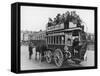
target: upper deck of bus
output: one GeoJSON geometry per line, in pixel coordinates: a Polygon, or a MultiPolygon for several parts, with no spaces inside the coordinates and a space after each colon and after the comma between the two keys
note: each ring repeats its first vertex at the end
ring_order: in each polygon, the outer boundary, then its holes
{"type": "Polygon", "coordinates": [[[46,28],[46,34],[58,33],[65,32],[63,33],[67,32],[71,32],[76,30],[79,31],[84,31],[84,26],[78,26],[78,27],[75,25],[74,24],[72,25],[69,24],[69,28],[64,28],[66,27],[62,24],[58,25],[49,27],[46,28]]]}

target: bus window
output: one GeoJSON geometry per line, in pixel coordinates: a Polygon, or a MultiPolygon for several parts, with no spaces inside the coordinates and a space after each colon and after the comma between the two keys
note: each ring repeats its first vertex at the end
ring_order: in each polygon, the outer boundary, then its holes
{"type": "Polygon", "coordinates": [[[54,38],[54,45],[56,41],[55,40],[55,35],[54,38]]]}
{"type": "Polygon", "coordinates": [[[54,45],[54,36],[52,36],[52,39],[54,45]]]}
{"type": "Polygon", "coordinates": [[[58,36],[56,36],[56,42],[58,45],[58,36]]]}
{"type": "Polygon", "coordinates": [[[56,43],[56,36],[54,37],[55,39],[55,45],[56,43]]]}
{"type": "Polygon", "coordinates": [[[51,35],[49,38],[49,44],[51,44],[51,35]]]}
{"type": "Polygon", "coordinates": [[[71,39],[69,37],[67,40],[67,46],[71,46],[71,39]]]}
{"type": "Polygon", "coordinates": [[[49,45],[50,43],[50,35],[49,37],[49,45]]]}
{"type": "Polygon", "coordinates": [[[47,44],[48,42],[48,36],[47,38],[47,44]]]}
{"type": "Polygon", "coordinates": [[[65,44],[65,36],[61,36],[63,37],[63,44],[65,44]]]}
{"type": "Polygon", "coordinates": [[[49,35],[47,39],[49,45],[50,42],[49,35]]]}
{"type": "Polygon", "coordinates": [[[78,31],[73,31],[72,36],[79,36],[79,35],[78,31]]]}
{"type": "Polygon", "coordinates": [[[62,37],[61,35],[61,44],[64,44],[64,40],[65,40],[63,35],[62,37]]]}
{"type": "Polygon", "coordinates": [[[60,44],[60,36],[58,36],[58,44],[60,44]]]}
{"type": "Polygon", "coordinates": [[[51,36],[51,44],[53,44],[53,36],[51,36]]]}
{"type": "Polygon", "coordinates": [[[61,45],[61,36],[59,36],[59,42],[61,45]]]}

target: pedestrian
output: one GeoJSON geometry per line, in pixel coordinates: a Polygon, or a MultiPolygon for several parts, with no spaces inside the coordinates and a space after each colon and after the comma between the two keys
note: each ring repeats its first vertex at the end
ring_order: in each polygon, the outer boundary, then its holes
{"type": "Polygon", "coordinates": [[[33,53],[32,48],[33,50],[32,42],[30,40],[29,45],[29,59],[31,59],[33,53]]]}

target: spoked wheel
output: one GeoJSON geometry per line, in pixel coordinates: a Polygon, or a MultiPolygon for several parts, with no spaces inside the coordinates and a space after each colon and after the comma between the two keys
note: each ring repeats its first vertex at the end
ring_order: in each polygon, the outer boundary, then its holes
{"type": "Polygon", "coordinates": [[[56,49],[54,53],[54,61],[57,67],[61,67],[63,63],[64,59],[64,57],[62,51],[60,49],[56,49]]]}
{"type": "Polygon", "coordinates": [[[47,63],[51,63],[52,59],[52,53],[49,49],[46,53],[46,59],[47,63]]]}

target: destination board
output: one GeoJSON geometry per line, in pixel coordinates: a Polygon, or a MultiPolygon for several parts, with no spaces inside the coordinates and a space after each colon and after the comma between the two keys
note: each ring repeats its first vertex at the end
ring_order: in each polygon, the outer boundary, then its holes
{"type": "Polygon", "coordinates": [[[62,23],[63,24],[54,25],[56,26],[51,26],[46,28],[47,31],[51,31],[60,29],[64,29],[64,24],[62,23]]]}

